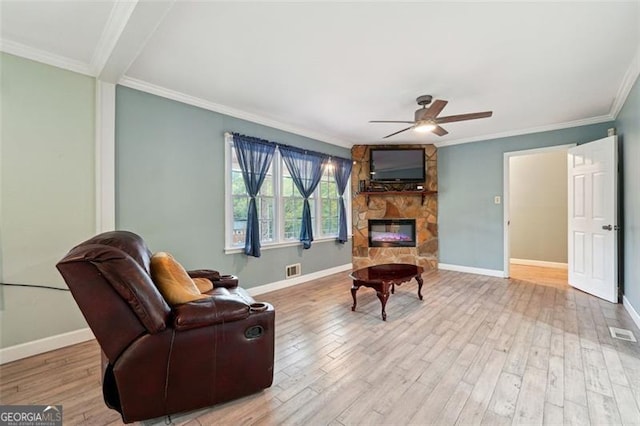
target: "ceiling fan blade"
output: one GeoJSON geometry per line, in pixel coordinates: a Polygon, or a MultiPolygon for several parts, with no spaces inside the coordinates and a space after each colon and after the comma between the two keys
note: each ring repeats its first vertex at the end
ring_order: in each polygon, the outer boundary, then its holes
{"type": "Polygon", "coordinates": [[[379,120],[372,120],[368,122],[371,123],[403,123],[412,124],[415,122],[413,121],[397,121],[379,120]]]}
{"type": "Polygon", "coordinates": [[[446,123],[462,121],[475,119],[491,117],[492,115],[492,111],[486,111],[484,112],[472,113],[456,115],[444,117],[437,118],[437,123],[446,123]]]}
{"type": "Polygon", "coordinates": [[[395,135],[403,132],[409,130],[415,126],[411,126],[409,127],[408,127],[399,131],[393,133],[383,137],[384,138],[388,138],[395,135]]]}
{"type": "Polygon", "coordinates": [[[443,136],[449,133],[443,128],[439,126],[436,126],[434,130],[431,132],[439,136],[443,136]]]}
{"type": "Polygon", "coordinates": [[[435,100],[433,103],[426,111],[423,115],[423,118],[435,118],[443,109],[446,105],[447,105],[448,101],[440,100],[435,100]]]}

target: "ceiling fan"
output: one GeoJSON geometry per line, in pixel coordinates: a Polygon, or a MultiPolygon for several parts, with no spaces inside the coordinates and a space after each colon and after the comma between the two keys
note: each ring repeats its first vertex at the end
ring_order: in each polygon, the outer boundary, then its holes
{"type": "Polygon", "coordinates": [[[417,97],[416,102],[423,107],[415,111],[414,121],[396,121],[374,120],[368,122],[373,123],[405,123],[413,125],[383,137],[388,138],[411,129],[413,129],[418,132],[431,132],[439,136],[443,136],[449,133],[443,128],[439,124],[490,117],[492,116],[492,111],[455,115],[443,117],[437,117],[442,110],[447,105],[448,101],[436,99],[432,105],[427,108],[432,100],[432,95],[425,95],[417,97]]]}

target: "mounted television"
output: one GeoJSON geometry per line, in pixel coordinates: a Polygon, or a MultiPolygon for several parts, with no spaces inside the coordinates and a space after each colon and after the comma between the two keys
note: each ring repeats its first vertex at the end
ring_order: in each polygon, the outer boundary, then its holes
{"type": "Polygon", "coordinates": [[[372,148],[370,151],[370,180],[376,182],[425,182],[425,152],[423,148],[372,148]]]}

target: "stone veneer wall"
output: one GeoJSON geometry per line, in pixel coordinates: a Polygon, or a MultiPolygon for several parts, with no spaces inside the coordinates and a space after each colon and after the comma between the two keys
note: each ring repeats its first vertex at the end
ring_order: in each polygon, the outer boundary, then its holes
{"type": "Polygon", "coordinates": [[[427,195],[423,205],[420,195],[371,195],[367,206],[366,196],[359,194],[359,180],[365,180],[369,184],[369,148],[391,147],[396,148],[412,148],[421,147],[425,148],[426,176],[425,189],[437,192],[437,151],[434,145],[356,145],[352,147],[353,170],[351,176],[353,227],[352,263],[355,270],[366,266],[389,263],[408,263],[423,266],[425,270],[437,269],[438,257],[437,204],[437,195],[427,195]],[[416,219],[417,247],[384,248],[378,247],[368,247],[368,219],[403,219],[416,219]]]}

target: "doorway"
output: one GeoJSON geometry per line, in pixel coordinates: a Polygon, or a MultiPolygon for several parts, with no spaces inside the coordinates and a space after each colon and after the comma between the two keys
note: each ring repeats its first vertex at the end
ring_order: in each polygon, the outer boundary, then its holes
{"type": "Polygon", "coordinates": [[[543,281],[551,285],[567,285],[567,279],[568,234],[567,223],[567,150],[576,144],[570,144],[544,148],[504,153],[504,190],[503,194],[504,220],[504,276],[528,280],[543,281]]]}

